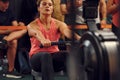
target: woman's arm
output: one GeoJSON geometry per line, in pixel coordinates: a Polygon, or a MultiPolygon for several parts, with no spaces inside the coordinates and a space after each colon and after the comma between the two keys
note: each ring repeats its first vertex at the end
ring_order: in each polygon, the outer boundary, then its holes
{"type": "Polygon", "coordinates": [[[41,43],[44,47],[48,47],[51,46],[51,42],[48,38],[47,40],[42,33],[37,25],[31,24],[27,26],[28,33],[30,37],[33,37],[40,41],[41,43]]]}
{"type": "MultiPolygon", "coordinates": [[[[72,32],[64,22],[57,22],[60,24],[58,26],[60,27],[58,27],[61,33],[66,37],[70,39],[72,38],[72,32]]],[[[75,32],[75,34],[74,38],[78,40],[80,40],[81,37],[77,34],[75,32]]]]}

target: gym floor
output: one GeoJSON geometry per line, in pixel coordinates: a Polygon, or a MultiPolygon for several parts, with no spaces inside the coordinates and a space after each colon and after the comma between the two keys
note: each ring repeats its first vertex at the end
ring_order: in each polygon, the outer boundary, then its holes
{"type": "MultiPolygon", "coordinates": [[[[0,80],[33,80],[33,76],[30,74],[24,75],[24,77],[20,79],[7,78],[2,76],[2,73],[4,72],[0,71],[0,80]]],[[[67,80],[69,79],[65,76],[56,76],[54,80],[67,80]]]]}
{"type": "Polygon", "coordinates": [[[20,79],[8,78],[2,76],[3,72],[1,70],[0,73],[0,80],[33,80],[33,78],[31,74],[28,74],[24,75],[24,77],[20,79]]]}
{"type": "MultiPolygon", "coordinates": [[[[0,69],[0,80],[33,80],[33,76],[29,73],[30,74],[23,74],[24,77],[20,79],[8,78],[2,76],[4,72],[6,72],[8,67],[6,66],[8,65],[4,65],[2,69],[1,71],[0,69]]],[[[55,76],[54,79],[55,80],[68,80],[67,75],[59,75],[59,74],[55,76]]],[[[1,65],[1,61],[0,63],[1,65]]]]}

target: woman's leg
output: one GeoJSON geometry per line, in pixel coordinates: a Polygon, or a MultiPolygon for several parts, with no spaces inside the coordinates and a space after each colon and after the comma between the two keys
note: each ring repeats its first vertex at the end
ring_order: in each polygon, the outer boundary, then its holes
{"type": "Polygon", "coordinates": [[[68,52],[66,51],[59,51],[61,52],[57,52],[50,55],[52,55],[53,63],[54,71],[57,72],[62,70],[66,71],[66,63],[68,52]]]}
{"type": "Polygon", "coordinates": [[[32,69],[35,71],[43,73],[42,74],[42,80],[53,80],[53,71],[52,58],[50,54],[45,52],[41,52],[43,53],[37,53],[32,56],[30,60],[32,69]]]}

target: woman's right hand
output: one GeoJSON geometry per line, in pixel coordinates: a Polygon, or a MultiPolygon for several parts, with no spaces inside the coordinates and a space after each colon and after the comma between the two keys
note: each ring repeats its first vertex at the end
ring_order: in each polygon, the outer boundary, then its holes
{"type": "Polygon", "coordinates": [[[42,40],[41,43],[42,46],[47,48],[51,46],[51,41],[48,39],[44,39],[46,40],[42,40]]]}

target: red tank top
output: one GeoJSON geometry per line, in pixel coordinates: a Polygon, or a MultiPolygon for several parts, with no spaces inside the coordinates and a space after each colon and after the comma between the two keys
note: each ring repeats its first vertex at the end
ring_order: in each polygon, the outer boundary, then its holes
{"type": "MultiPolygon", "coordinates": [[[[114,15],[113,13],[112,20],[113,24],[118,27],[119,27],[120,23],[120,11],[117,11],[114,15]]],[[[118,0],[114,0],[114,3],[118,4],[120,1],[118,0]]]]}
{"type": "MultiPolygon", "coordinates": [[[[46,39],[49,39],[51,41],[58,41],[60,37],[60,32],[59,34],[57,27],[56,29],[56,24],[53,18],[52,19],[51,23],[50,28],[49,30],[45,30],[44,26],[42,25],[40,19],[39,20],[37,17],[36,22],[40,27],[40,30],[46,39]]],[[[42,48],[38,47],[40,46],[40,40],[39,42],[36,38],[32,37],[30,39],[31,43],[30,56],[32,56],[32,55],[37,53],[40,52],[47,52],[51,53],[59,51],[58,46],[52,46],[48,48],[42,48]]]]}

